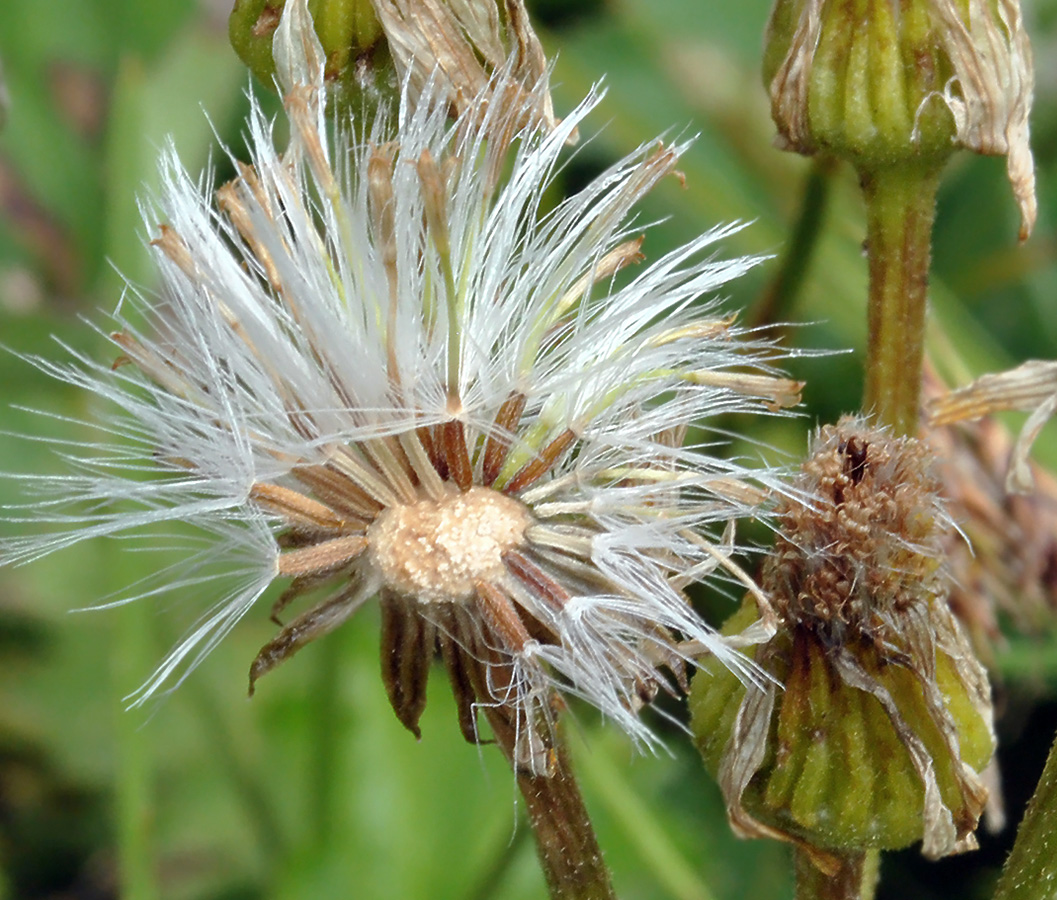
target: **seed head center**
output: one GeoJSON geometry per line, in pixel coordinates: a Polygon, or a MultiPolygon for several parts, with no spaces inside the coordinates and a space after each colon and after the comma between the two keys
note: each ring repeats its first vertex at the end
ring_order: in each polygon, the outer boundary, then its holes
{"type": "Polygon", "coordinates": [[[380,513],[367,531],[370,558],[389,588],[424,602],[465,602],[473,596],[475,582],[500,579],[506,571],[501,557],[507,551],[523,544],[525,528],[531,523],[531,515],[523,504],[492,489],[476,486],[463,493],[452,486],[450,494],[442,500],[423,499],[413,504],[393,506],[380,513]]]}

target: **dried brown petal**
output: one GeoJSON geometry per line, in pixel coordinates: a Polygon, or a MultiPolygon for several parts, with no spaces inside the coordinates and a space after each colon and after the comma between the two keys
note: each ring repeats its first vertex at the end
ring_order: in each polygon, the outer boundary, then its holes
{"type": "Polygon", "coordinates": [[[554,128],[555,120],[547,83],[547,62],[540,43],[529,22],[523,0],[372,0],[386,34],[399,77],[407,81],[413,97],[419,94],[430,79],[438,77],[437,71],[448,81],[448,92],[456,112],[466,111],[471,100],[488,91],[494,75],[508,69],[512,80],[522,86],[525,97],[532,95],[535,115],[549,128],[554,128]]]}
{"type": "Polygon", "coordinates": [[[978,419],[996,412],[1011,410],[1032,411],[1014,446],[1007,475],[1006,490],[1012,493],[1030,493],[1034,488],[1034,480],[1028,462],[1031,447],[1042,428],[1057,410],[1057,362],[1030,360],[1011,370],[982,376],[967,386],[950,392],[929,403],[929,422],[934,426],[978,419]]]}
{"type": "MultiPolygon", "coordinates": [[[[1026,477],[1035,488],[1029,492],[1012,494],[1006,489],[1016,445],[1026,444],[1023,436],[1017,441],[999,421],[986,417],[954,427],[932,427],[927,438],[935,448],[952,513],[962,533],[949,537],[945,552],[955,578],[950,604],[971,635],[976,648],[988,662],[1002,639],[997,622],[1000,610],[1017,630],[1031,634],[1051,627],[1057,616],[1057,482],[1051,473],[1025,460],[1026,477]]],[[[964,390],[940,395],[932,409],[945,418],[954,406],[970,410],[981,405],[957,398],[964,390]]],[[[936,395],[943,390],[932,377],[926,381],[926,391],[936,395]]],[[[1044,384],[1040,384],[1039,396],[1045,393],[1044,384]]]]}
{"type": "Polygon", "coordinates": [[[963,4],[948,0],[933,0],[930,7],[936,19],[945,26],[940,33],[955,74],[942,91],[943,100],[955,119],[958,143],[982,155],[1006,155],[1008,176],[1021,213],[1020,239],[1030,236],[1037,214],[1034,167],[1030,144],[1029,117],[1033,97],[1034,79],[1033,57],[1018,0],[969,0],[967,13],[963,4]]]}

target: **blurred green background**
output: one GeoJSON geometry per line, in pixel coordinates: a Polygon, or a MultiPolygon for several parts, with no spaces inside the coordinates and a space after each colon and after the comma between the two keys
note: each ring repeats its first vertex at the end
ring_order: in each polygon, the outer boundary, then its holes
{"type": "MultiPolygon", "coordinates": [[[[369,610],[264,681],[251,703],[245,697],[247,665],[273,632],[264,600],[176,693],[153,709],[125,712],[123,702],[210,598],[68,615],[147,573],[151,560],[110,543],[81,546],[32,566],[0,572],[0,898],[432,898],[542,898],[545,892],[512,778],[496,751],[463,744],[444,678],[436,677],[419,743],[391,715],[378,674],[376,616],[369,610]]],[[[0,140],[0,343],[22,354],[62,355],[52,336],[90,353],[109,353],[81,318],[115,307],[125,277],[151,284],[136,201],[154,184],[156,153],[170,135],[191,172],[214,163],[219,184],[231,170],[220,140],[241,155],[248,77],[225,40],[227,5],[221,0],[4,0],[0,51],[10,102],[0,140]]],[[[851,171],[835,170],[813,181],[810,161],[776,151],[757,62],[770,0],[540,0],[532,6],[549,52],[556,53],[556,106],[566,111],[603,75],[609,94],[564,176],[571,190],[612,159],[659,135],[699,134],[681,167],[687,184],[663,183],[641,212],[643,221],[663,219],[644,244],[650,257],[722,220],[753,220],[724,252],[763,252],[778,257],[730,289],[749,322],[773,293],[808,186],[827,195],[815,252],[802,258],[804,281],[781,318],[805,324],[787,335],[793,346],[855,351],[789,364],[807,384],[803,417],[730,423],[795,458],[813,425],[855,408],[860,394],[865,288],[862,211],[851,171]]],[[[1003,161],[959,155],[948,169],[940,199],[932,287],[934,345],[968,375],[1004,368],[1027,357],[1057,357],[1057,244],[1053,217],[1057,177],[1057,1],[1024,0],[1039,69],[1033,141],[1039,168],[1040,222],[1029,244],[1016,246],[1017,213],[1005,182],[1003,161]]],[[[719,798],[682,733],[660,721],[671,755],[640,757],[589,710],[579,709],[569,731],[587,799],[623,899],[785,898],[792,892],[786,849],[731,837],[719,798]]],[[[1017,822],[1057,724],[1057,639],[1048,629],[1014,636],[997,651],[1000,752],[1010,815],[1017,822]]],[[[43,377],[11,353],[1,353],[0,471],[56,471],[54,455],[9,433],[72,435],[77,427],[24,412],[23,406],[91,419],[95,402],[43,377]]],[[[885,859],[881,898],[986,897],[1013,833],[1009,827],[967,857],[928,864],[912,849],[885,859]]],[[[1038,445],[1037,458],[1057,463],[1057,428],[1049,428],[1038,445]]],[[[15,502],[17,484],[0,485],[0,502],[15,502]]]]}

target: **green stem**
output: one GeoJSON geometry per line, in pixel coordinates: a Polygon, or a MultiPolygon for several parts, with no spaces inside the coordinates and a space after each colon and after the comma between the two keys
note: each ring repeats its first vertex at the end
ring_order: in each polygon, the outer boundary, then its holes
{"type": "Polygon", "coordinates": [[[902,435],[916,434],[921,383],[932,229],[940,166],[906,164],[860,172],[867,213],[867,247],[869,263],[868,340],[863,409],[902,435]]]}
{"type": "MultiPolygon", "coordinates": [[[[153,168],[147,137],[147,78],[141,61],[128,55],[121,60],[111,96],[106,151],[106,255],[129,280],[146,286],[153,281],[148,255],[127,237],[142,225],[133,197],[153,168]]],[[[148,728],[143,727],[143,716],[129,711],[121,703],[116,711],[116,832],[120,896],[126,900],[155,900],[159,897],[154,840],[154,775],[148,728]]],[[[126,697],[157,664],[154,635],[155,610],[149,602],[135,601],[116,610],[112,672],[117,697],[126,697]]],[[[99,284],[99,296],[120,296],[124,281],[109,268],[99,284]]],[[[119,565],[106,566],[110,560],[99,560],[103,570],[121,570],[119,565]]]]}
{"type": "Polygon", "coordinates": [[[806,851],[798,847],[794,851],[796,885],[795,890],[795,900],[873,900],[878,876],[879,856],[878,851],[855,851],[837,855],[840,865],[836,873],[828,875],[817,868],[806,851]]]}
{"type": "Polygon", "coordinates": [[[1013,848],[1003,870],[995,895],[995,900],[1052,900],[1057,882],[1057,739],[1052,746],[1041,777],[1019,828],[1013,848]]]}
{"type": "Polygon", "coordinates": [[[804,182],[798,215],[777,274],[753,309],[749,324],[755,327],[769,325],[788,320],[812,260],[821,233],[830,194],[831,176],[835,161],[820,156],[813,163],[804,182]]]}
{"type": "MultiPolygon", "coordinates": [[[[155,864],[153,772],[148,738],[149,730],[142,727],[142,718],[119,706],[116,716],[117,759],[116,818],[120,896],[126,900],[156,900],[160,895],[155,864]]],[[[125,696],[154,662],[152,624],[154,614],[149,604],[134,601],[117,611],[113,673],[119,696],[125,696]]]]}

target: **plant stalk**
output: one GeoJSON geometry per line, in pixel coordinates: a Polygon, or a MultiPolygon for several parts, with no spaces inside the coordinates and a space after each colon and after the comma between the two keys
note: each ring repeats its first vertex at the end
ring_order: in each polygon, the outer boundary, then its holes
{"type": "Polygon", "coordinates": [[[795,877],[795,900],[872,900],[878,879],[879,855],[878,851],[853,851],[842,854],[834,854],[840,862],[838,870],[831,876],[817,868],[806,850],[798,847],[794,849],[795,877]]]}
{"type": "MultiPolygon", "coordinates": [[[[115,814],[120,896],[129,900],[157,900],[160,896],[156,867],[154,770],[150,745],[151,733],[143,727],[140,717],[120,706],[116,711],[117,767],[115,814]]],[[[135,682],[153,661],[151,649],[154,645],[152,629],[153,612],[148,604],[131,603],[117,610],[113,678],[121,696],[126,696],[135,682]]]]}
{"type": "Polygon", "coordinates": [[[570,769],[567,749],[563,746],[555,750],[555,772],[547,775],[519,774],[517,778],[534,832],[541,861],[552,897],[556,900],[615,900],[610,878],[579,789],[570,769]]]}
{"type": "MultiPolygon", "coordinates": [[[[524,798],[529,820],[536,838],[538,854],[552,900],[616,900],[607,868],[577,782],[572,772],[568,751],[558,734],[553,735],[546,750],[550,765],[547,774],[534,774],[518,769],[515,752],[516,737],[525,723],[517,720],[525,712],[498,705],[484,708],[496,741],[514,768],[518,786],[524,798]]],[[[549,728],[540,728],[541,735],[549,735],[549,728]]]]}
{"type": "Polygon", "coordinates": [[[940,169],[935,163],[917,165],[905,162],[901,165],[860,171],[867,213],[867,250],[869,262],[868,335],[863,411],[902,435],[914,435],[917,430],[922,371],[932,229],[940,169]]]}
{"type": "Polygon", "coordinates": [[[995,900],[1042,900],[1053,897],[1057,878],[1057,739],[1054,740],[1041,777],[1019,828],[1013,848],[1003,869],[995,895],[995,900]]]}

